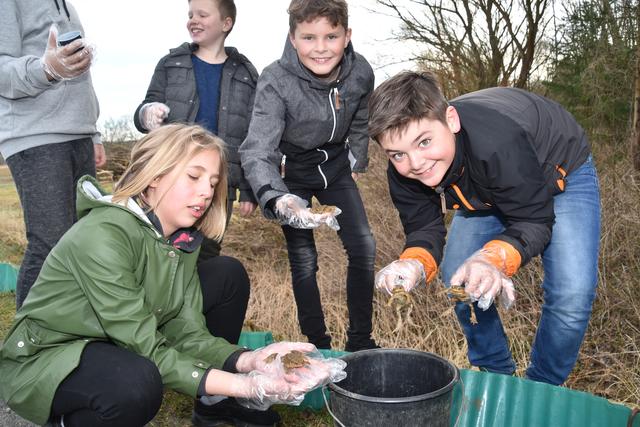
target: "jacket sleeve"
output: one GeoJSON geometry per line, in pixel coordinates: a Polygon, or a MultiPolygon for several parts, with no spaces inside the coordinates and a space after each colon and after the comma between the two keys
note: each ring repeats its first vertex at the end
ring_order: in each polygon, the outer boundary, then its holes
{"type": "MultiPolygon", "coordinates": [[[[23,47],[22,43],[21,12],[18,5],[18,1],[13,0],[2,3],[2,13],[0,13],[0,77],[0,96],[9,99],[18,99],[28,97],[34,97],[58,83],[48,81],[39,57],[32,55],[22,56],[23,47]]],[[[46,39],[43,45],[43,54],[46,44],[46,39]]]]}
{"type": "Polygon", "coordinates": [[[143,133],[148,133],[148,130],[141,124],[139,114],[141,109],[146,103],[157,102],[166,103],[166,89],[167,83],[166,74],[166,70],[164,65],[166,57],[163,57],[158,63],[155,69],[152,77],[144,100],[136,109],[133,117],[135,126],[137,130],[143,133]]]}
{"type": "MultiPolygon", "coordinates": [[[[242,168],[240,171],[239,196],[239,201],[242,202],[246,201],[257,204],[257,201],[250,184],[242,168]]],[[[249,73],[254,80],[254,82],[257,86],[258,73],[254,66],[250,62],[246,66],[248,67],[249,73]]],[[[256,90],[254,89],[251,94],[249,104],[249,118],[251,119],[253,113],[255,100],[256,90]]]]}
{"type": "Polygon", "coordinates": [[[184,304],[178,315],[161,326],[160,330],[175,349],[198,359],[206,361],[215,369],[222,369],[225,361],[232,353],[242,348],[231,344],[222,338],[213,337],[206,327],[206,322],[202,313],[202,293],[198,276],[195,268],[192,277],[187,286],[184,297],[184,304]]]}
{"type": "Polygon", "coordinates": [[[542,169],[539,164],[536,154],[523,135],[515,135],[499,148],[500,156],[490,156],[486,162],[481,163],[483,169],[479,172],[488,178],[487,186],[491,189],[492,201],[496,209],[502,213],[506,223],[506,228],[502,233],[494,237],[494,240],[503,241],[515,249],[517,253],[507,246],[508,261],[513,266],[505,273],[515,273],[519,267],[526,264],[533,257],[541,253],[551,237],[551,231],[555,218],[552,192],[547,183],[542,169]]]}
{"type": "MultiPolygon", "coordinates": [[[[156,318],[145,302],[145,292],[143,286],[136,281],[134,260],[143,255],[139,253],[141,245],[136,243],[135,231],[127,230],[127,224],[103,223],[89,234],[83,241],[92,239],[101,243],[95,245],[73,244],[74,258],[69,260],[69,268],[83,291],[107,336],[116,344],[132,351],[153,361],[158,368],[165,386],[189,395],[195,397],[202,377],[209,366],[207,362],[198,359],[172,346],[169,340],[159,332],[156,318]]],[[[225,350],[230,355],[236,350],[237,346],[227,345],[223,339],[218,339],[219,350],[211,352],[219,359],[223,359],[225,350]]],[[[198,318],[194,312],[186,311],[182,314],[184,318],[192,317],[194,325],[198,318]]],[[[194,332],[196,328],[191,325],[189,332],[194,332]]],[[[197,304],[197,298],[190,303],[197,304]]]]}
{"type": "Polygon", "coordinates": [[[276,78],[272,74],[265,70],[258,80],[252,117],[247,136],[239,149],[243,171],[266,217],[273,218],[273,213],[264,207],[268,201],[289,192],[279,173],[279,164],[282,157],[278,149],[285,127],[286,106],[278,91],[276,78]]]}
{"type": "Polygon", "coordinates": [[[446,231],[443,215],[441,211],[438,194],[417,181],[406,178],[398,174],[393,165],[389,164],[387,171],[390,192],[392,200],[399,214],[406,238],[405,249],[401,258],[415,258],[407,255],[418,252],[411,248],[421,248],[429,254],[426,256],[414,257],[420,260],[431,259],[429,263],[423,262],[427,276],[435,274],[434,268],[441,262],[444,248],[446,231]]]}
{"type": "Polygon", "coordinates": [[[352,172],[366,172],[368,165],[368,153],[369,139],[367,127],[368,127],[368,102],[374,87],[374,74],[370,65],[365,60],[366,68],[366,74],[365,93],[362,97],[351,124],[349,136],[349,147],[352,154],[356,161],[352,168],[352,172]]]}

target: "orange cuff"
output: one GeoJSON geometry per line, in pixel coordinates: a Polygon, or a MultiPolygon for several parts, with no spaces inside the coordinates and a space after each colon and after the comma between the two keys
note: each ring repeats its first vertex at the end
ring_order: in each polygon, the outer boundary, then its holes
{"type": "Polygon", "coordinates": [[[433,257],[426,249],[418,247],[410,247],[403,251],[399,258],[400,259],[414,259],[420,262],[423,266],[425,271],[426,279],[427,283],[431,281],[435,276],[438,269],[436,261],[433,257]]]}
{"type": "Polygon", "coordinates": [[[520,254],[517,249],[507,242],[500,240],[492,240],[485,244],[483,247],[490,262],[498,268],[505,274],[510,277],[519,269],[522,260],[520,254]],[[503,254],[507,256],[503,259],[503,254]]]}

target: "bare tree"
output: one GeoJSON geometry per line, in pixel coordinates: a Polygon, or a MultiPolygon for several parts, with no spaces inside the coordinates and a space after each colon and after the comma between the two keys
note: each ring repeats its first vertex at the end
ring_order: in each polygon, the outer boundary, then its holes
{"type": "Polygon", "coordinates": [[[539,60],[539,46],[550,19],[548,10],[551,0],[376,0],[377,4],[381,5],[401,21],[402,27],[396,38],[402,41],[410,40],[424,46],[424,50],[413,59],[419,62],[423,67],[432,69],[441,76],[445,92],[449,96],[477,89],[499,85],[506,86],[526,87],[532,74],[543,61],[539,60]]]}
{"type": "MultiPolygon", "coordinates": [[[[632,158],[634,167],[636,171],[640,171],[640,31],[637,31],[636,36],[636,61],[634,81],[635,86],[633,103],[632,138],[632,158]]],[[[636,7],[636,23],[640,23],[640,3],[636,7]]]]}
{"type": "Polygon", "coordinates": [[[101,129],[102,139],[109,143],[129,143],[136,140],[140,134],[135,129],[131,120],[128,116],[122,116],[118,118],[110,118],[105,121],[101,129]]]}

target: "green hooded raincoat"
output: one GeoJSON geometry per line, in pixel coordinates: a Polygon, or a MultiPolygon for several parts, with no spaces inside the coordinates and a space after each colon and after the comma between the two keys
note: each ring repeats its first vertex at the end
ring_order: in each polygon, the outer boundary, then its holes
{"type": "Polygon", "coordinates": [[[65,234],[46,259],[38,279],[18,313],[0,351],[0,396],[20,416],[43,425],[48,419],[54,394],[59,385],[78,364],[84,346],[91,341],[109,341],[150,359],[156,364],[166,387],[195,397],[202,377],[208,367],[221,368],[225,360],[240,348],[208,333],[202,311],[202,297],[196,267],[198,252],[186,253],[171,246],[153,227],[140,207],[131,200],[126,204],[114,204],[92,177],[83,177],[78,184],[77,206],[79,221],[65,234]]]}

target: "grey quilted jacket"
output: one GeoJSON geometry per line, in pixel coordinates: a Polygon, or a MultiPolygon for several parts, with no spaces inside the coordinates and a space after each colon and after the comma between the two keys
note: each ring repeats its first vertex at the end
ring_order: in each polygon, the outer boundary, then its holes
{"type": "Polygon", "coordinates": [[[312,75],[299,61],[295,50],[287,37],[282,57],[264,69],[258,81],[255,104],[248,134],[239,151],[244,172],[266,216],[272,217],[267,202],[289,192],[293,188],[322,189],[331,184],[332,180],[350,168],[355,172],[364,172],[368,164],[368,100],[374,85],[374,76],[372,68],[365,58],[354,51],[351,42],[345,50],[338,77],[334,82],[325,82],[312,75]]]}
{"type": "MultiPolygon", "coordinates": [[[[228,58],[224,65],[222,74],[218,115],[218,136],[226,142],[228,149],[230,188],[240,188],[240,201],[255,201],[251,189],[242,172],[238,150],[247,133],[251,117],[258,74],[251,62],[233,47],[225,47],[228,58]]],[[[160,60],[156,67],[144,100],[138,107],[134,115],[134,122],[137,129],[144,133],[149,132],[140,123],[139,112],[144,104],[152,102],[161,102],[169,106],[170,110],[167,122],[194,122],[199,108],[199,100],[192,63],[191,55],[197,48],[196,44],[183,43],[160,60]]]]}

